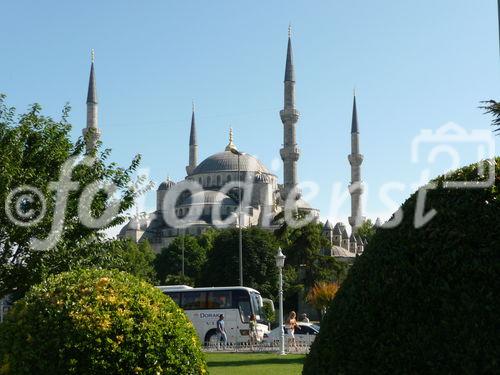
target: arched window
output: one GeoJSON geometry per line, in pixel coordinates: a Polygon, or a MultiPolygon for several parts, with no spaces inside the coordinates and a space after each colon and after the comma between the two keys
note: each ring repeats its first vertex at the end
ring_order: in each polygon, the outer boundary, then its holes
{"type": "Polygon", "coordinates": [[[220,186],[222,183],[222,179],[220,175],[218,175],[217,178],[217,186],[220,186]]]}
{"type": "Polygon", "coordinates": [[[210,186],[211,184],[211,177],[209,176],[207,176],[206,182],[207,186],[210,186]]]}
{"type": "Polygon", "coordinates": [[[202,179],[203,178],[199,177],[199,181],[198,179],[200,185],[204,184],[202,183],[202,179]]]}
{"type": "Polygon", "coordinates": [[[226,182],[230,182],[231,180],[231,175],[227,175],[226,182]]]}

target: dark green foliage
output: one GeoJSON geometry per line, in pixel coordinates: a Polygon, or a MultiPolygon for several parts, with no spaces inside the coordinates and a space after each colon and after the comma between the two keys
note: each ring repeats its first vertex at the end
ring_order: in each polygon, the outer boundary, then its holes
{"type": "Polygon", "coordinates": [[[123,272],[107,270],[78,270],[49,277],[46,281],[32,288],[23,299],[17,302],[0,328],[0,373],[21,375],[26,374],[52,375],[65,374],[205,374],[206,367],[197,334],[186,316],[171,299],[149,284],[123,272]]]}
{"type": "Polygon", "coordinates": [[[155,253],[148,241],[143,241],[138,244],[129,239],[124,239],[120,240],[111,240],[109,246],[111,247],[110,254],[111,259],[106,264],[99,264],[100,267],[110,269],[117,269],[131,274],[151,283],[156,283],[156,272],[153,265],[155,258],[155,253]]]}
{"type": "Polygon", "coordinates": [[[200,241],[204,236],[198,238],[190,235],[176,237],[168,247],[164,248],[155,260],[155,267],[160,284],[172,284],[173,280],[179,280],[177,276],[181,276],[182,266],[182,250],[184,247],[184,275],[190,280],[198,280],[207,260],[206,249],[200,245],[200,241]],[[168,277],[171,280],[167,281],[168,277]],[[171,277],[176,276],[176,278],[171,277]]]}
{"type": "Polygon", "coordinates": [[[490,101],[483,102],[487,104],[481,108],[486,109],[486,113],[491,114],[493,117],[492,125],[495,129],[494,132],[500,133],[500,102],[497,102],[493,100],[488,100],[490,101]]]}
{"type": "Polygon", "coordinates": [[[187,276],[180,274],[172,274],[167,276],[164,283],[162,284],[169,285],[185,285],[193,287],[195,287],[195,280],[187,276]]]}
{"type": "MultiPolygon", "coordinates": [[[[297,228],[288,227],[285,222],[275,231],[275,235],[279,238],[284,253],[286,257],[284,272],[284,308],[287,310],[296,310],[299,303],[299,299],[301,295],[306,295],[311,288],[318,282],[340,282],[345,278],[348,269],[348,265],[338,261],[330,256],[322,255],[322,250],[329,248],[330,244],[327,238],[322,233],[323,224],[315,222],[311,222],[304,226],[297,228]]],[[[299,216],[306,215],[299,211],[299,216]]],[[[277,216],[278,220],[282,214],[277,216]]]]}
{"type": "Polygon", "coordinates": [[[277,310],[273,309],[271,304],[267,303],[266,302],[263,306],[264,318],[265,321],[270,323],[274,323],[276,321],[277,317],[277,310]]]}
{"type": "MultiPolygon", "coordinates": [[[[84,145],[81,139],[73,144],[70,136],[71,126],[67,121],[70,109],[67,105],[63,110],[62,118],[58,121],[42,115],[40,105],[33,104],[25,114],[17,115],[14,108],[8,108],[4,102],[5,96],[0,94],[0,297],[8,293],[16,292],[22,295],[31,286],[39,282],[48,275],[62,272],[77,267],[106,263],[108,254],[104,254],[101,245],[106,240],[104,230],[124,222],[125,218],[124,212],[132,205],[137,192],[132,183],[132,176],[139,163],[139,157],[136,157],[128,168],[121,168],[107,160],[111,150],[95,151],[96,162],[90,167],[80,165],[73,170],[72,180],[79,183],[78,189],[70,193],[65,213],[65,224],[60,239],[55,247],[46,251],[33,251],[30,242],[31,238],[46,239],[51,229],[54,214],[55,190],[50,188],[50,182],[59,180],[61,166],[71,157],[83,157],[84,145]],[[78,217],[78,202],[84,188],[95,182],[107,183],[112,182],[119,188],[116,193],[120,198],[120,208],[119,213],[112,222],[100,230],[89,228],[82,224],[78,217]],[[10,191],[23,185],[28,185],[40,189],[47,202],[47,212],[38,224],[28,227],[19,226],[8,218],[5,209],[5,202],[10,191]]],[[[99,217],[111,200],[102,190],[92,202],[91,209],[93,217],[99,217]]],[[[40,202],[36,200],[25,208],[33,209],[35,214],[40,212],[40,202]]]]}
{"type": "MultiPolygon", "coordinates": [[[[255,288],[260,291],[263,297],[274,298],[277,294],[277,271],[275,257],[277,253],[278,245],[276,240],[272,233],[257,227],[252,227],[243,230],[243,256],[244,286],[255,288]]],[[[213,243],[213,248],[209,254],[208,261],[204,270],[204,275],[201,281],[202,286],[230,286],[239,285],[238,229],[226,229],[219,232],[213,243]]]]}
{"type": "MultiPolygon", "coordinates": [[[[413,221],[416,203],[416,193],[403,204],[404,221],[395,229],[378,229],[364,253],[354,264],[322,323],[320,334],[315,341],[305,364],[303,374],[422,374],[437,373],[454,374],[465,373],[472,374],[500,372],[499,359],[500,350],[498,281],[500,277],[500,194],[500,158],[496,159],[496,178],[494,186],[480,189],[446,189],[442,187],[444,177],[437,178],[438,188],[427,192],[426,212],[432,208],[437,210],[437,215],[423,227],[415,230],[413,221]]],[[[473,165],[454,172],[445,180],[468,181],[478,180],[477,166],[473,165]]]]}
{"type": "Polygon", "coordinates": [[[369,242],[375,233],[376,229],[374,225],[371,220],[372,219],[366,219],[357,230],[356,234],[357,234],[368,241],[369,242]]]}

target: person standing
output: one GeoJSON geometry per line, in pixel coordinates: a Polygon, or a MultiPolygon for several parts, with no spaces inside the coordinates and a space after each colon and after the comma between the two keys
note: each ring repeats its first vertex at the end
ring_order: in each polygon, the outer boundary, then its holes
{"type": "Polygon", "coordinates": [[[257,343],[257,322],[255,314],[251,314],[250,316],[249,325],[249,341],[252,352],[254,349],[254,345],[258,344],[257,343]]]}
{"type": "Polygon", "coordinates": [[[217,323],[217,324],[218,344],[222,343],[223,346],[226,346],[227,342],[227,335],[225,329],[224,315],[220,313],[217,323]]]}
{"type": "Polygon", "coordinates": [[[291,311],[286,321],[286,322],[285,326],[288,337],[289,345],[295,347],[295,350],[298,350],[295,338],[295,331],[296,329],[300,329],[297,324],[296,315],[295,311],[291,311]],[[291,341],[291,345],[290,344],[291,341]]]}

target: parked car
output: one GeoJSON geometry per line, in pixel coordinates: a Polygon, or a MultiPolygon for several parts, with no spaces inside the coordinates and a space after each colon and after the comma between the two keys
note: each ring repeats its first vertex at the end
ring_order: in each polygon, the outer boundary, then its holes
{"type": "MultiPolygon", "coordinates": [[[[298,326],[295,331],[295,335],[296,343],[300,345],[311,345],[319,332],[320,326],[310,323],[298,322],[298,326]]],[[[278,326],[268,333],[264,335],[263,342],[271,344],[278,344],[280,339],[280,330],[278,326]]],[[[285,341],[290,337],[286,333],[286,328],[285,330],[285,341]]]]}

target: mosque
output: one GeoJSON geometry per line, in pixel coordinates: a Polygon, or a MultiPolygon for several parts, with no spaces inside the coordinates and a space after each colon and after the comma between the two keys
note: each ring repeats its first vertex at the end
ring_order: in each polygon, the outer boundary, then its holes
{"type": "MultiPolygon", "coordinates": [[[[209,156],[198,163],[198,141],[194,105],[191,119],[189,141],[189,156],[185,180],[196,182],[203,188],[195,193],[183,192],[172,209],[178,218],[186,217],[188,212],[195,212],[197,218],[180,227],[171,226],[165,221],[164,200],[169,191],[177,185],[173,180],[168,179],[160,183],[156,192],[156,211],[132,218],[120,231],[119,237],[128,237],[137,242],[147,240],[158,253],[177,236],[185,234],[199,235],[210,227],[238,226],[240,220],[243,227],[256,226],[271,230],[275,229],[279,224],[273,219],[284,210],[285,201],[293,201],[295,209],[308,212],[318,220],[319,212],[302,199],[298,188],[297,165],[300,155],[296,135],[296,125],[300,116],[295,104],[295,84],[296,80],[293,59],[291,36],[289,31],[284,80],[284,107],[279,113],[283,127],[283,146],[280,150],[280,155],[283,162],[283,184],[279,183],[278,178],[260,160],[249,154],[239,152],[234,142],[231,129],[228,144],[217,153],[209,156]],[[253,187],[248,192],[240,187],[239,183],[249,183],[253,187]]],[[[329,239],[331,247],[323,252],[341,260],[350,261],[358,254],[362,252],[367,242],[356,234],[356,230],[363,222],[361,202],[363,187],[361,176],[361,165],[364,160],[359,148],[359,134],[356,99],[354,95],[351,131],[351,154],[347,156],[351,169],[351,183],[349,187],[351,197],[350,236],[343,222],[332,225],[327,219],[322,232],[329,239]]],[[[94,67],[94,62],[92,58],[87,99],[87,125],[83,132],[87,148],[94,147],[100,133],[98,125],[98,107],[94,67]]]]}

